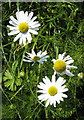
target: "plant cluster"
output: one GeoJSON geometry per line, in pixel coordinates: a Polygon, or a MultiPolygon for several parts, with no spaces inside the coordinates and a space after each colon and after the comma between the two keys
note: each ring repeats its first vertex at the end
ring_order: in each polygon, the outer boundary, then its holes
{"type": "Polygon", "coordinates": [[[27,2],[19,3],[20,2],[14,3],[7,3],[2,3],[2,29],[3,37],[2,35],[3,45],[2,49],[3,55],[3,90],[2,88],[3,96],[3,120],[8,119],[32,120],[47,119],[51,120],[57,119],[61,120],[65,119],[82,120],[84,117],[82,112],[81,112],[84,105],[82,100],[84,99],[82,95],[83,89],[83,80],[84,76],[83,69],[83,54],[84,56],[83,49],[84,45],[83,44],[83,26],[82,9],[80,6],[82,7],[81,3],[60,2],[54,3],[32,3],[34,2],[26,3],[27,2]],[[9,7],[9,11],[7,10],[9,7]]]}

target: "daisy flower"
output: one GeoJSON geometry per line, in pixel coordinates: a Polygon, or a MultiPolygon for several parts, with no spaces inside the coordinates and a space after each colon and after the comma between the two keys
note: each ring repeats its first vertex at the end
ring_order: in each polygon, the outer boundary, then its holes
{"type": "Polygon", "coordinates": [[[47,58],[50,56],[46,55],[47,53],[46,49],[44,52],[40,51],[36,54],[32,48],[32,53],[25,52],[27,53],[27,56],[23,56],[27,59],[23,59],[23,61],[28,62],[35,62],[33,63],[37,62],[42,63],[45,61],[47,61],[46,57],[47,58]]]}
{"type": "Polygon", "coordinates": [[[14,37],[14,42],[18,40],[19,38],[19,44],[26,44],[26,41],[27,39],[30,44],[32,39],[30,32],[31,33],[36,34],[37,36],[38,32],[36,31],[40,29],[38,27],[41,25],[37,22],[39,21],[34,21],[37,17],[36,16],[32,18],[32,17],[34,13],[33,12],[29,13],[29,16],[27,10],[24,14],[24,11],[20,11],[16,12],[16,19],[12,16],[10,16],[11,21],[10,19],[9,23],[13,26],[8,25],[6,26],[10,28],[11,32],[7,34],[9,35],[13,35],[17,34],[15,38],[14,37]]]}
{"type": "Polygon", "coordinates": [[[65,57],[64,58],[65,54],[65,51],[63,54],[59,54],[58,57],[58,59],[56,60],[54,59],[52,60],[54,63],[53,69],[55,70],[55,73],[60,74],[60,75],[65,74],[69,76],[74,76],[69,70],[69,69],[74,68],[76,69],[78,67],[71,65],[69,65],[75,61],[68,55],[65,57]]]}
{"type": "Polygon", "coordinates": [[[47,76],[44,77],[46,78],[43,78],[43,82],[40,82],[38,86],[38,88],[41,90],[36,91],[42,94],[38,96],[38,99],[42,101],[40,102],[45,101],[46,101],[45,107],[47,107],[50,103],[50,105],[54,105],[54,107],[56,107],[56,103],[58,103],[59,105],[60,101],[63,101],[63,98],[67,98],[67,95],[62,92],[64,92],[68,91],[68,87],[67,89],[65,85],[62,85],[67,81],[63,79],[65,78],[59,77],[56,81],[55,78],[55,74],[53,74],[52,76],[52,80],[51,82],[47,76]]]}

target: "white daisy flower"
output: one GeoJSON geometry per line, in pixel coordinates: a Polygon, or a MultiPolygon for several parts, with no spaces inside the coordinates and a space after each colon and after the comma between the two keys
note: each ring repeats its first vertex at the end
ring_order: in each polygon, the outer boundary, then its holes
{"type": "Polygon", "coordinates": [[[47,58],[50,56],[46,55],[47,53],[46,49],[44,52],[40,51],[36,54],[32,48],[32,53],[25,52],[27,53],[27,56],[23,56],[28,59],[23,59],[23,61],[28,62],[35,62],[33,63],[37,62],[42,63],[45,61],[47,61],[46,57],[47,58]]]}
{"type": "Polygon", "coordinates": [[[52,80],[51,82],[47,76],[44,77],[46,78],[43,78],[43,82],[40,82],[38,86],[39,89],[42,89],[37,91],[37,92],[42,93],[42,94],[38,96],[38,99],[42,101],[40,102],[45,101],[46,101],[45,107],[47,107],[50,103],[50,105],[54,105],[55,108],[56,106],[56,101],[59,105],[60,101],[63,101],[63,98],[67,98],[67,95],[62,92],[64,92],[68,91],[68,87],[67,89],[65,85],[62,85],[67,81],[63,79],[65,78],[59,77],[56,82],[55,78],[55,74],[53,75],[52,76],[52,80]]]}
{"type": "Polygon", "coordinates": [[[74,76],[69,70],[69,69],[74,68],[76,69],[78,67],[71,65],[69,65],[75,61],[68,55],[65,57],[64,58],[65,54],[65,51],[63,54],[59,54],[58,57],[58,59],[56,60],[54,59],[52,60],[54,63],[53,69],[55,70],[55,73],[60,74],[60,75],[65,74],[69,76],[74,76]]]}
{"type": "Polygon", "coordinates": [[[18,19],[16,19],[12,16],[10,16],[11,21],[10,19],[9,23],[13,26],[8,25],[6,26],[10,28],[11,32],[9,33],[8,34],[8,35],[12,35],[17,34],[15,38],[14,37],[14,42],[18,40],[19,38],[19,44],[26,44],[26,41],[27,39],[30,44],[32,39],[30,32],[31,33],[36,34],[37,36],[38,32],[36,31],[40,29],[38,27],[41,25],[37,22],[39,21],[34,21],[37,17],[36,16],[32,18],[33,14],[33,12],[29,13],[29,16],[27,10],[24,14],[24,11],[22,11],[18,12],[20,11],[16,12],[16,18],[18,19]]]}

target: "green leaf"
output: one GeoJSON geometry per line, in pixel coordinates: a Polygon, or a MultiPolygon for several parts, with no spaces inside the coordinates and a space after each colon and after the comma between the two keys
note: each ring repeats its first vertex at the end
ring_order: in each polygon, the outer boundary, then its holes
{"type": "Polygon", "coordinates": [[[9,90],[15,91],[16,89],[16,85],[15,84],[11,84],[9,88],[9,90]]]}
{"type": "Polygon", "coordinates": [[[7,87],[8,87],[12,85],[13,83],[14,85],[13,79],[11,79],[9,80],[4,83],[6,88],[7,87]]]}
{"type": "Polygon", "coordinates": [[[9,79],[13,79],[12,75],[11,74],[8,70],[6,70],[5,75],[5,80],[9,79]]]}
{"type": "Polygon", "coordinates": [[[20,86],[22,82],[22,79],[20,78],[16,78],[16,76],[14,76],[7,70],[6,69],[5,76],[3,78],[5,87],[8,87],[10,89],[8,90],[15,91],[18,85],[19,86],[20,86]]]}
{"type": "Polygon", "coordinates": [[[21,77],[20,79],[19,77],[18,80],[17,78],[15,82],[17,86],[20,86],[22,81],[21,77]]]}
{"type": "Polygon", "coordinates": [[[4,82],[5,81],[9,78],[5,76],[6,77],[3,77],[4,82]]]}

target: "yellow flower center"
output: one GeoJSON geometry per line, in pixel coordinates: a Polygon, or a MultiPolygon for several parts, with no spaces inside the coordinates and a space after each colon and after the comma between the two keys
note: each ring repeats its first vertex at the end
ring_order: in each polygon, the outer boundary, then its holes
{"type": "Polygon", "coordinates": [[[48,92],[51,96],[55,96],[53,95],[57,94],[58,90],[55,86],[51,86],[48,90],[48,92]]]}
{"type": "Polygon", "coordinates": [[[62,72],[66,69],[66,63],[64,61],[60,60],[56,61],[54,64],[54,68],[56,71],[61,73],[62,72]]]}
{"type": "Polygon", "coordinates": [[[27,32],[29,27],[27,23],[20,23],[18,27],[20,32],[24,33],[27,32]]]}
{"type": "Polygon", "coordinates": [[[36,56],[31,59],[35,61],[36,61],[40,59],[40,57],[36,56]]]}

